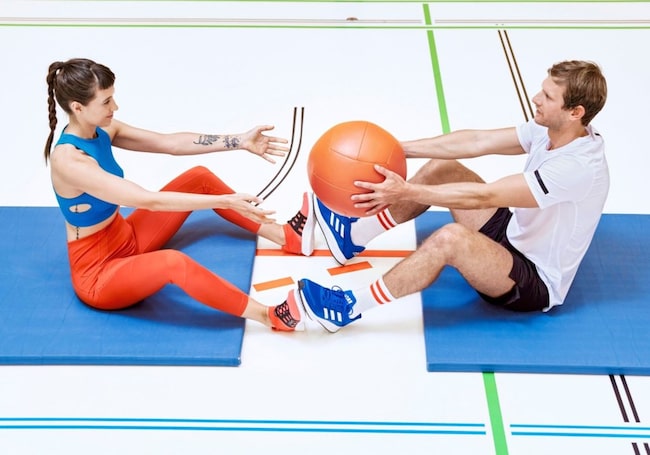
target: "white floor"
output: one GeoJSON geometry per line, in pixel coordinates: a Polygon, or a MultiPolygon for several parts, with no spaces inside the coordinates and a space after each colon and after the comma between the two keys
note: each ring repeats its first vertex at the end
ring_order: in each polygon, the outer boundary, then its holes
{"type": "MultiPolygon", "coordinates": [[[[609,82],[609,103],[594,122],[607,141],[613,185],[605,211],[612,213],[650,213],[646,130],[650,68],[643,53],[649,43],[650,2],[517,3],[325,2],[195,2],[1,1],[0,6],[0,99],[3,107],[0,117],[0,205],[55,205],[42,153],[47,131],[45,72],[50,62],[84,55],[106,64],[115,71],[119,118],[135,125],[160,131],[239,132],[261,123],[274,123],[278,136],[291,137],[293,109],[305,107],[301,152],[294,170],[266,202],[283,220],[293,214],[308,180],[304,171],[310,145],[329,127],[344,120],[365,119],[381,125],[403,140],[433,135],[449,129],[512,126],[524,120],[500,38],[507,35],[530,99],[553,62],[569,58],[590,59],[601,63],[609,82]]],[[[333,336],[312,325],[305,333],[277,334],[251,322],[246,328],[240,368],[0,366],[0,452],[10,454],[107,453],[323,453],[568,454],[650,454],[650,382],[647,377],[432,373],[426,371],[420,297],[416,294],[372,313],[333,336]]],[[[257,193],[279,168],[238,152],[182,159],[115,152],[130,179],[155,189],[193,163],[206,164],[242,191],[257,193]]],[[[332,277],[327,270],[337,264],[326,255],[307,258],[261,255],[255,261],[253,285],[290,276],[295,281],[304,276],[326,283],[349,287],[365,283],[394,264],[398,257],[366,258],[373,268],[332,277]]],[[[414,227],[408,223],[369,245],[372,250],[414,249],[414,227]]],[[[488,158],[470,164],[488,180],[520,170],[521,160],[488,158]]],[[[250,293],[269,305],[283,299],[291,285],[250,293]]],[[[422,163],[409,162],[409,173],[422,163]]],[[[261,240],[259,249],[275,248],[261,240]]],[[[319,234],[317,249],[326,248],[319,234]]]]}

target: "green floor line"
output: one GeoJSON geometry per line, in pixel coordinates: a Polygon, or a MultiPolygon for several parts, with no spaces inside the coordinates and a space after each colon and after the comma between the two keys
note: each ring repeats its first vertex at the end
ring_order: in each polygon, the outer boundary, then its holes
{"type": "MultiPolygon", "coordinates": [[[[483,373],[483,378],[490,420],[491,431],[496,455],[508,455],[508,450],[507,445],[495,379],[493,373],[483,373]]],[[[450,132],[449,120],[443,88],[442,79],[433,30],[428,30],[427,34],[437,97],[443,133],[450,132]]],[[[431,17],[428,3],[423,5],[425,20],[426,25],[431,25],[431,17]]]]}
{"type": "Polygon", "coordinates": [[[507,455],[508,451],[506,438],[500,406],[495,378],[494,373],[483,373],[483,379],[486,395],[487,402],[494,445],[496,455],[507,455]]]}

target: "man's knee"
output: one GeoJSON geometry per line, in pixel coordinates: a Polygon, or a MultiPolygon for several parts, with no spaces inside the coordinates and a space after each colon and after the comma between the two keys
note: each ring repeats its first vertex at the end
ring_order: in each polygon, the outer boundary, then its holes
{"type": "Polygon", "coordinates": [[[421,246],[421,248],[427,248],[437,252],[446,251],[452,251],[467,243],[468,236],[472,233],[468,228],[459,223],[450,223],[443,226],[430,235],[421,246]]]}
{"type": "Polygon", "coordinates": [[[427,184],[433,184],[457,182],[485,182],[480,176],[456,160],[451,160],[431,159],[422,167],[410,181],[414,183],[427,184]]]}
{"type": "Polygon", "coordinates": [[[424,184],[429,183],[433,183],[441,180],[440,176],[443,176],[450,168],[449,160],[431,159],[427,162],[426,162],[410,180],[411,182],[424,184]]]}

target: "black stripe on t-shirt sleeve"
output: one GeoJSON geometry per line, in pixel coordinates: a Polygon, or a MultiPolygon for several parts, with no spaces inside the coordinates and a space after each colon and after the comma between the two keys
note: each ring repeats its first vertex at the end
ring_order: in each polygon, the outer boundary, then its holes
{"type": "Polygon", "coordinates": [[[534,174],[540,186],[544,193],[544,194],[548,194],[548,192],[549,192],[540,175],[538,170],[536,170],[535,169],[534,174]]]}

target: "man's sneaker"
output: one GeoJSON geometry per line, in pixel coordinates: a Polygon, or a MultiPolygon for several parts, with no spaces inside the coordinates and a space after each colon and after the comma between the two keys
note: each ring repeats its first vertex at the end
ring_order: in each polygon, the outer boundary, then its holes
{"type": "Polygon", "coordinates": [[[351,230],[352,224],[359,220],[356,218],[352,218],[337,214],[325,206],[314,194],[313,197],[314,200],[313,205],[318,224],[324,235],[329,249],[336,260],[342,265],[350,259],[365,250],[365,246],[359,246],[354,244],[351,239],[351,230]]]}
{"type": "Polygon", "coordinates": [[[283,227],[285,235],[285,245],[281,248],[285,251],[294,254],[301,254],[307,256],[312,255],[314,250],[314,234],[315,220],[313,206],[312,196],[306,192],[303,195],[303,202],[301,208],[292,219],[289,220],[283,227]]]}
{"type": "Polygon", "coordinates": [[[301,331],[305,330],[304,313],[302,306],[299,302],[300,298],[296,289],[289,292],[286,300],[282,304],[269,308],[269,316],[273,330],[281,331],[301,331]]]}
{"type": "Polygon", "coordinates": [[[336,332],[341,328],[362,317],[360,314],[353,318],[350,318],[356,300],[351,291],[344,291],[339,288],[326,288],[308,279],[301,279],[298,283],[298,288],[301,300],[305,310],[310,319],[314,320],[321,324],[325,329],[332,333],[336,332]]]}

